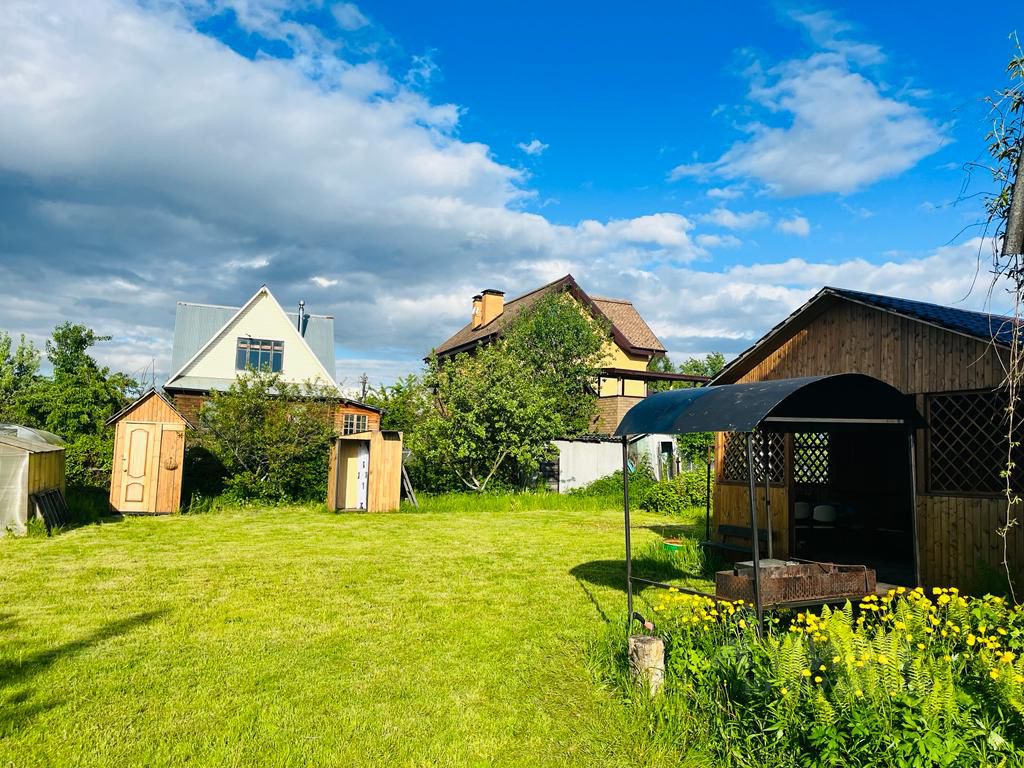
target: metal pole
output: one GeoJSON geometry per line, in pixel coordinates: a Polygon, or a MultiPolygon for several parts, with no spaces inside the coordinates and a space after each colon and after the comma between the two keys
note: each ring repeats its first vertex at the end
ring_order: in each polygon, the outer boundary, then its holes
{"type": "Polygon", "coordinates": [[[912,428],[908,432],[908,451],[910,486],[910,499],[912,526],[913,554],[914,562],[914,586],[922,586],[920,570],[917,503],[916,476],[915,433],[912,428]]]}
{"type": "Polygon", "coordinates": [[[628,438],[623,435],[622,442],[623,501],[624,507],[625,551],[626,561],[627,621],[627,633],[631,630],[634,612],[633,606],[631,547],[631,540],[629,498],[628,438]]]}
{"type": "Polygon", "coordinates": [[[711,538],[710,530],[711,512],[711,484],[712,452],[713,449],[709,448],[706,458],[706,531],[705,540],[710,542],[711,538]]]}
{"type": "Polygon", "coordinates": [[[773,524],[771,511],[770,492],[770,445],[769,434],[761,432],[761,443],[764,454],[764,459],[763,463],[766,516],[768,529],[767,532],[768,556],[769,560],[773,558],[773,524]]]}
{"type": "Polygon", "coordinates": [[[752,551],[754,599],[758,633],[763,630],[763,609],[761,600],[760,577],[759,534],[757,519],[756,483],[754,473],[753,446],[753,433],[747,432],[748,493],[750,509],[752,532],[752,551]]]}

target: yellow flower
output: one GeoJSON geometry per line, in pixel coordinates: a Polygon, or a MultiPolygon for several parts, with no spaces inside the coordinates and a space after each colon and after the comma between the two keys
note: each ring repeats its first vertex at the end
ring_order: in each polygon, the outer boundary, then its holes
{"type": "Polygon", "coordinates": [[[976,638],[974,634],[968,634],[966,641],[967,645],[973,647],[976,642],[976,638]]]}
{"type": "Polygon", "coordinates": [[[738,623],[739,628],[741,629],[745,629],[747,625],[745,621],[746,620],[741,619],[738,623]]]}
{"type": "Polygon", "coordinates": [[[998,670],[997,669],[993,669],[989,672],[989,676],[994,680],[996,680],[999,678],[1000,674],[998,670]]]}
{"type": "Polygon", "coordinates": [[[781,694],[784,696],[788,694],[788,690],[786,687],[782,687],[781,690],[781,694]]]}
{"type": "Polygon", "coordinates": [[[835,665],[835,663],[839,663],[841,661],[841,657],[837,655],[832,657],[832,661],[835,665]]]}
{"type": "Polygon", "coordinates": [[[1001,627],[997,629],[998,634],[1005,636],[1008,632],[1003,628],[1001,627]]]}
{"type": "Polygon", "coordinates": [[[883,654],[878,654],[880,655],[876,658],[879,663],[884,665],[888,663],[888,657],[883,654]]]}
{"type": "Polygon", "coordinates": [[[863,697],[863,691],[860,689],[856,689],[855,692],[855,696],[859,698],[859,697],[863,697]]]}
{"type": "Polygon", "coordinates": [[[943,656],[944,661],[949,662],[951,661],[951,656],[947,654],[943,656]]]}
{"type": "Polygon", "coordinates": [[[855,666],[860,668],[863,667],[864,667],[865,663],[864,661],[858,661],[855,666]]]}
{"type": "Polygon", "coordinates": [[[803,677],[809,677],[813,674],[812,673],[810,669],[803,669],[801,673],[803,677]]]}
{"type": "Polygon", "coordinates": [[[814,682],[820,684],[822,681],[822,677],[818,676],[815,676],[814,678],[814,682]]]}
{"type": "Polygon", "coordinates": [[[1005,651],[1000,657],[1000,662],[1006,664],[1012,663],[1015,658],[1015,654],[1010,651],[1005,651]]]}
{"type": "Polygon", "coordinates": [[[909,641],[913,641],[914,637],[913,634],[907,634],[906,639],[909,641]]]}
{"type": "Polygon", "coordinates": [[[819,671],[826,671],[827,668],[826,665],[822,664],[819,667],[819,671]]]}
{"type": "Polygon", "coordinates": [[[854,662],[856,659],[855,655],[849,652],[846,656],[846,660],[849,664],[850,663],[854,662]]]}

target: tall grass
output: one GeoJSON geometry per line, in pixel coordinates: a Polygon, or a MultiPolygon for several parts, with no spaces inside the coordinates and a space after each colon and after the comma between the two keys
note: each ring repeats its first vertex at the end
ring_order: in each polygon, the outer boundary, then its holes
{"type": "Polygon", "coordinates": [[[622,507],[622,495],[591,495],[561,494],[544,491],[523,492],[501,492],[477,494],[471,493],[418,494],[419,508],[414,507],[407,501],[402,502],[402,510],[411,512],[452,513],[498,513],[522,511],[604,511],[622,507]]]}

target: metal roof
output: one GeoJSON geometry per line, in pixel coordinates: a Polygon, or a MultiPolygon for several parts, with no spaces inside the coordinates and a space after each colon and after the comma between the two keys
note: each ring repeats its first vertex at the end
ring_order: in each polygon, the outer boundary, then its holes
{"type": "Polygon", "coordinates": [[[807,431],[824,428],[830,430],[852,426],[859,428],[870,425],[896,427],[925,425],[909,397],[887,383],[862,374],[841,374],[674,390],[658,393],[647,397],[627,412],[615,433],[619,436],[641,433],[683,434],[697,432],[749,432],[757,428],[769,431],[807,431]]]}
{"type": "MultiPolygon", "coordinates": [[[[184,302],[177,302],[174,336],[171,359],[171,372],[180,371],[183,366],[238,312],[240,308],[184,302]]],[[[310,315],[304,337],[314,354],[332,375],[335,370],[334,339],[334,317],[325,315],[310,315]]],[[[298,314],[294,312],[285,312],[294,325],[298,320],[298,314]]]]}
{"type": "Polygon", "coordinates": [[[845,289],[826,287],[825,290],[840,296],[941,326],[950,330],[978,338],[985,341],[994,340],[998,343],[1009,345],[1012,334],[1012,318],[976,311],[951,307],[925,302],[845,289]]]}
{"type": "Polygon", "coordinates": [[[930,303],[826,286],[799,307],[726,365],[711,381],[712,385],[736,380],[763,358],[762,350],[777,348],[813,319],[840,301],[854,302],[986,342],[992,341],[1000,345],[1009,345],[1012,332],[1012,319],[1008,317],[930,303]]]}

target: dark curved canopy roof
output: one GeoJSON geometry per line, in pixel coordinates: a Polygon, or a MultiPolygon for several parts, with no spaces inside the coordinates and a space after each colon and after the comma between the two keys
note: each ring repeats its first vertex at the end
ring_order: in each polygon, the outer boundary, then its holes
{"type": "Polygon", "coordinates": [[[874,427],[905,428],[925,426],[916,409],[913,398],[884,382],[864,374],[840,374],[673,390],[651,395],[629,410],[615,432],[617,436],[646,433],[681,434],[695,432],[748,432],[757,429],[782,432],[874,427]]]}

